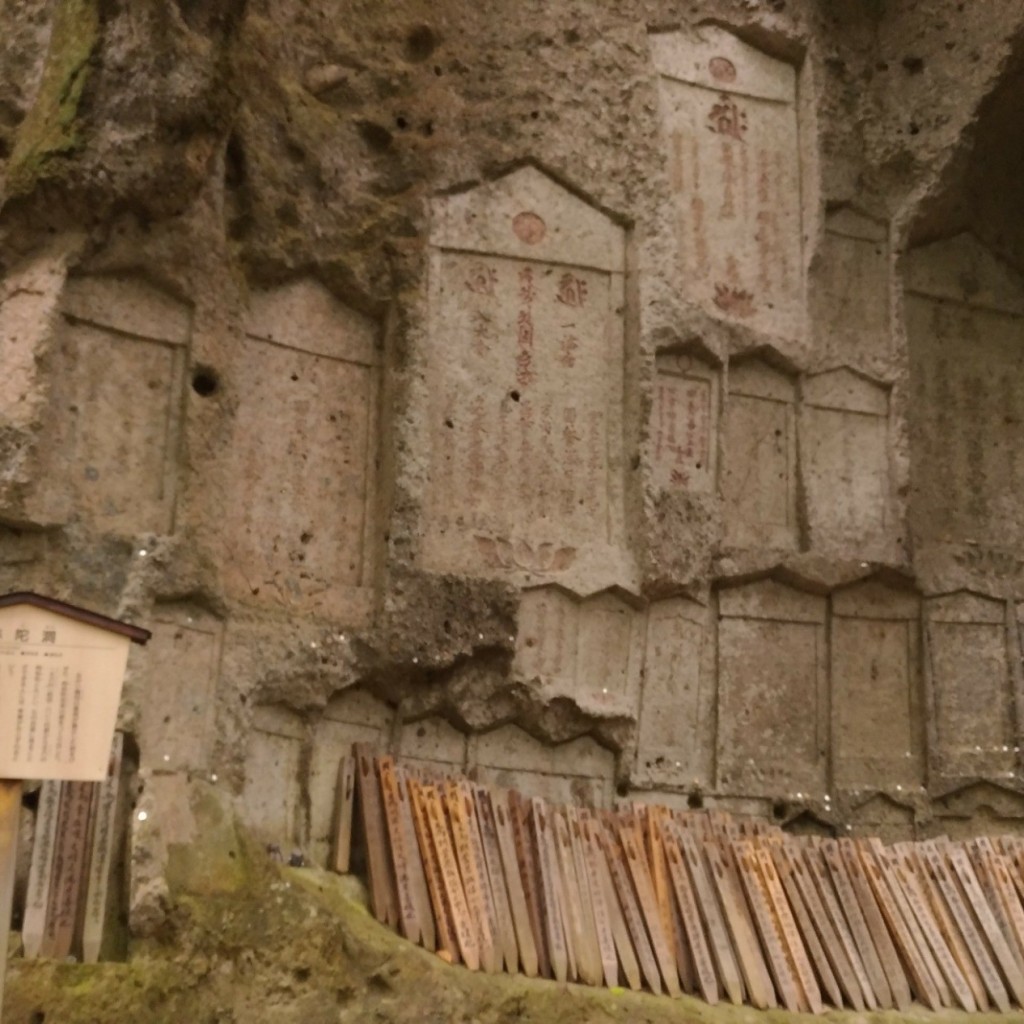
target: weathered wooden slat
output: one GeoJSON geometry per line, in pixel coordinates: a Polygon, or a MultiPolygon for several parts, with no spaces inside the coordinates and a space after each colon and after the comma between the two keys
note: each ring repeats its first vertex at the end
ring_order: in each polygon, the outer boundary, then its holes
{"type": "Polygon", "coordinates": [[[356,767],[354,757],[346,755],[340,758],[339,764],[332,834],[330,868],[341,875],[348,873],[350,868],[356,767]]]}
{"type": "Polygon", "coordinates": [[[808,953],[814,965],[815,973],[833,1006],[840,1009],[843,1004],[842,994],[831,965],[826,955],[793,875],[793,871],[783,854],[782,843],[773,843],[762,848],[773,860],[778,878],[796,921],[797,926],[808,953]]]}
{"type": "Polygon", "coordinates": [[[724,852],[716,839],[709,837],[703,841],[703,851],[710,869],[710,877],[717,890],[743,975],[746,989],[754,1006],[760,1009],[774,1008],[777,1004],[774,986],[752,921],[749,915],[739,879],[731,871],[724,852]]]}
{"type": "Polygon", "coordinates": [[[357,763],[357,791],[364,836],[367,847],[367,869],[369,877],[372,912],[378,920],[396,929],[399,925],[397,895],[393,879],[394,873],[389,845],[378,776],[372,749],[364,744],[354,744],[353,753],[357,763]]]}
{"type": "Polygon", "coordinates": [[[931,946],[906,893],[896,859],[888,849],[877,839],[861,841],[862,856],[873,859],[894,901],[901,919],[934,988],[939,1007],[953,1007],[953,996],[944,974],[933,954],[931,946]]]}
{"type": "Polygon", "coordinates": [[[693,960],[696,982],[705,1000],[712,1005],[718,1004],[720,996],[719,980],[708,943],[704,933],[687,866],[674,836],[668,833],[664,840],[664,850],[667,860],[668,871],[693,960]]]}
{"type": "Polygon", "coordinates": [[[584,896],[576,870],[571,839],[567,820],[561,811],[552,809],[550,817],[553,827],[557,865],[560,877],[567,930],[571,935],[578,977],[584,984],[599,985],[604,975],[595,935],[588,932],[583,907],[584,896]]]}
{"type": "Polygon", "coordinates": [[[942,1004],[937,987],[911,930],[910,924],[905,920],[902,909],[883,869],[870,848],[866,844],[854,843],[853,848],[859,858],[860,866],[875,897],[876,902],[894,944],[895,949],[905,966],[915,993],[920,1001],[933,1010],[941,1010],[942,1004]]]}
{"type": "Polygon", "coordinates": [[[421,945],[431,953],[437,950],[437,930],[426,878],[426,869],[418,838],[414,819],[412,801],[409,790],[409,776],[404,768],[396,765],[394,771],[398,797],[398,812],[406,858],[410,890],[421,935],[421,945]]]}
{"type": "Polygon", "coordinates": [[[499,955],[495,943],[480,864],[477,859],[465,806],[465,796],[458,784],[453,780],[448,780],[441,791],[443,796],[443,805],[451,832],[453,845],[471,925],[477,937],[481,966],[486,973],[497,973],[500,969],[499,955]]]}
{"type": "Polygon", "coordinates": [[[40,952],[45,930],[47,912],[52,892],[52,870],[56,852],[59,809],[63,783],[56,780],[47,780],[41,784],[37,806],[33,850],[24,909],[22,936],[24,956],[29,959],[37,957],[40,952]]]}
{"type": "Polygon", "coordinates": [[[410,854],[418,856],[418,851],[409,851],[401,817],[399,790],[393,757],[386,755],[377,760],[385,822],[388,837],[402,934],[412,942],[420,943],[422,934],[417,905],[413,897],[411,875],[409,866],[410,854]]]}
{"type": "Polygon", "coordinates": [[[981,838],[976,841],[977,849],[989,876],[1009,934],[1008,941],[1019,965],[1024,961],[1024,909],[1011,880],[1009,861],[988,838],[981,838]]]}
{"type": "Polygon", "coordinates": [[[500,949],[506,972],[515,973],[518,969],[520,959],[516,932],[507,882],[502,862],[496,825],[488,792],[484,786],[474,786],[473,791],[476,819],[479,827],[482,848],[487,870],[496,922],[500,949]]]}
{"type": "Polygon", "coordinates": [[[677,935],[677,916],[676,903],[666,861],[662,828],[662,810],[655,805],[641,805],[638,810],[643,832],[642,849],[646,856],[655,904],[660,914],[662,930],[669,950],[675,959],[677,976],[684,992],[693,993],[695,985],[694,968],[691,951],[684,933],[677,935]]]}
{"type": "Polygon", "coordinates": [[[628,985],[635,991],[642,987],[641,974],[625,920],[596,830],[600,826],[587,811],[581,818],[581,833],[585,845],[584,849],[594,902],[605,981],[609,988],[618,984],[620,963],[628,985]]]}
{"type": "Polygon", "coordinates": [[[620,826],[620,838],[627,864],[650,937],[654,953],[666,987],[671,996],[682,995],[673,952],[670,947],[662,925],[661,916],[655,897],[649,869],[642,842],[642,836],[637,836],[637,829],[620,826]]]}
{"type": "Polygon", "coordinates": [[[705,868],[705,864],[695,837],[683,830],[674,821],[669,831],[679,851],[686,867],[700,919],[703,923],[717,970],[717,977],[730,1002],[736,1005],[742,1004],[745,995],[741,970],[737,960],[731,936],[716,892],[705,868]]]}
{"type": "Polygon", "coordinates": [[[775,987],[784,1006],[792,1012],[805,1012],[811,1009],[798,979],[779,925],[773,912],[765,883],[760,872],[756,853],[750,840],[732,839],[730,845],[754,919],[775,987]]]}
{"type": "Polygon", "coordinates": [[[938,922],[934,916],[927,897],[913,868],[896,849],[888,849],[884,854],[889,861],[893,874],[916,921],[922,935],[947,986],[953,1000],[970,1013],[978,1009],[973,994],[940,929],[938,922]]]}
{"type": "Polygon", "coordinates": [[[512,789],[507,795],[507,804],[518,864],[520,869],[538,961],[538,970],[542,976],[550,978],[553,973],[547,942],[546,925],[542,906],[543,896],[536,842],[532,832],[532,806],[528,800],[512,789]]]}
{"type": "Polygon", "coordinates": [[[873,997],[882,1008],[893,1008],[895,1004],[887,977],[856,894],[835,841],[826,841],[821,844],[819,851],[835,891],[838,904],[847,922],[862,963],[869,980],[873,997]]]}
{"type": "MultiPolygon", "coordinates": [[[[829,911],[809,868],[791,842],[782,842],[776,849],[777,854],[790,870],[790,877],[801,896],[845,1000],[856,1009],[862,1011],[866,1008],[865,992],[870,986],[841,913],[836,904],[835,912],[841,920],[841,928],[837,927],[829,911]],[[856,968],[850,958],[851,952],[856,959],[856,968]]],[[[831,887],[825,878],[829,893],[831,896],[831,887]]]]}
{"type": "Polygon", "coordinates": [[[450,911],[452,926],[462,959],[471,970],[479,970],[481,965],[478,930],[470,914],[465,895],[447,815],[437,785],[426,785],[421,788],[432,841],[440,869],[446,897],[446,904],[450,911]]]}
{"type": "Polygon", "coordinates": [[[488,932],[494,951],[495,972],[502,970],[503,955],[498,927],[498,917],[482,842],[480,823],[478,817],[473,785],[465,780],[460,780],[457,784],[460,800],[460,813],[465,823],[469,842],[469,853],[478,878],[483,909],[488,932]]]}
{"type": "MultiPolygon", "coordinates": [[[[593,891],[587,866],[581,830],[581,812],[576,808],[568,806],[565,810],[566,826],[570,843],[571,863],[575,872],[576,882],[580,898],[581,924],[586,943],[587,970],[596,978],[591,984],[600,985],[605,973],[600,939],[596,916],[596,906],[597,900],[593,891]]],[[[602,898],[600,909],[604,910],[602,898]]]]}
{"type": "Polygon", "coordinates": [[[539,874],[541,882],[541,916],[545,927],[546,943],[550,954],[552,969],[556,980],[565,983],[569,978],[570,962],[560,903],[552,837],[547,805],[539,797],[531,800],[533,827],[537,845],[539,874]]]}
{"type": "Polygon", "coordinates": [[[936,922],[944,941],[943,945],[949,950],[970,989],[974,1002],[979,1010],[987,1010],[990,1006],[989,996],[980,972],[955,922],[936,881],[927,864],[921,844],[904,843],[897,847],[897,855],[905,859],[905,865],[915,878],[925,897],[927,906],[936,922]]]}
{"type": "Polygon", "coordinates": [[[108,927],[111,909],[109,905],[110,883],[119,836],[118,831],[122,822],[120,813],[122,788],[123,733],[115,731],[112,742],[107,778],[97,785],[85,895],[82,925],[82,962],[94,963],[99,961],[108,927]]]}
{"type": "Polygon", "coordinates": [[[495,828],[509,900],[519,957],[523,972],[530,978],[539,974],[539,959],[520,867],[516,854],[514,835],[507,802],[503,795],[484,791],[484,802],[488,805],[495,828]]]}
{"type": "Polygon", "coordinates": [[[970,911],[963,903],[955,881],[948,868],[943,855],[933,842],[925,842],[920,849],[930,877],[936,885],[949,912],[979,973],[988,995],[1001,1012],[1009,1012],[1009,997],[996,968],[972,919],[970,911]]]}
{"type": "Polygon", "coordinates": [[[662,984],[657,962],[647,934],[643,916],[617,834],[617,826],[610,821],[598,834],[622,912],[640,968],[650,988],[658,995],[662,992],[662,984]]]}
{"type": "Polygon", "coordinates": [[[945,851],[946,857],[956,874],[999,966],[1019,1006],[1024,1006],[1024,975],[1015,959],[983,893],[970,859],[963,848],[951,844],[945,851]]]}
{"type": "Polygon", "coordinates": [[[460,962],[461,956],[458,948],[453,911],[449,903],[439,857],[431,833],[422,782],[410,776],[407,780],[413,822],[434,918],[436,933],[436,951],[440,957],[450,963],[460,962]]]}

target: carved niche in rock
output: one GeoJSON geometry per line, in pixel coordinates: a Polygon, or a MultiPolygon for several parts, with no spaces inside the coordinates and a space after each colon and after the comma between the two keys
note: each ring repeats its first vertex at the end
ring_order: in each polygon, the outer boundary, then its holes
{"type": "Polygon", "coordinates": [[[825,630],[826,599],[769,580],[722,589],[719,593],[718,656],[719,669],[717,759],[718,787],[722,792],[767,797],[798,791],[816,797],[825,792],[828,738],[827,698],[828,658],[825,630]]]}
{"type": "Polygon", "coordinates": [[[947,835],[954,839],[966,839],[981,835],[997,836],[1010,834],[1019,836],[1024,835],[1024,794],[1016,789],[986,781],[981,781],[968,784],[946,793],[933,802],[934,817],[928,832],[935,835],[947,835]]]}
{"type": "Polygon", "coordinates": [[[896,801],[886,793],[875,792],[852,805],[848,820],[857,836],[877,837],[886,843],[908,841],[916,838],[916,815],[912,806],[896,801]]]}
{"type": "Polygon", "coordinates": [[[52,368],[52,420],[45,443],[44,479],[48,481],[48,505],[56,521],[78,518],[96,530],[118,534],[169,533],[173,527],[183,381],[190,331],[190,308],[138,277],[117,275],[69,279],[59,304],[62,316],[55,343],[52,368]]]}
{"type": "Polygon", "coordinates": [[[297,714],[282,705],[262,705],[254,709],[245,762],[245,780],[242,798],[242,816],[257,838],[265,843],[278,845],[286,858],[291,845],[303,842],[301,814],[301,780],[302,750],[306,735],[305,725],[297,714]]]}
{"type": "Polygon", "coordinates": [[[812,544],[856,544],[860,555],[864,542],[881,541],[889,518],[888,388],[846,367],[808,376],[802,385],[801,440],[802,478],[806,494],[808,525],[812,544]]]}
{"type": "Polygon", "coordinates": [[[683,288],[713,315],[746,324],[761,331],[796,339],[803,336],[804,276],[801,217],[801,181],[795,68],[755,49],[720,28],[705,25],[695,32],[670,32],[650,36],[653,59],[660,76],[660,89],[683,288]]]}
{"type": "Polygon", "coordinates": [[[411,764],[444,774],[458,775],[465,771],[467,751],[467,735],[440,716],[432,716],[414,721],[403,722],[398,730],[395,754],[400,757],[403,764],[411,764]]]}
{"type": "Polygon", "coordinates": [[[713,493],[716,487],[719,402],[719,373],[713,368],[693,355],[661,353],[656,358],[656,376],[650,432],[652,444],[652,478],[655,486],[666,491],[682,490],[700,493],[713,493]]]}
{"type": "Polygon", "coordinates": [[[743,547],[758,546],[783,549],[796,547],[798,537],[796,501],[796,391],[794,379],[759,360],[730,365],[724,416],[723,465],[721,488],[725,520],[725,535],[727,543],[743,547]]]}
{"type": "Polygon", "coordinates": [[[847,789],[901,785],[907,787],[920,785],[924,776],[924,722],[922,689],[920,679],[920,601],[915,593],[889,588],[877,581],[867,581],[837,590],[832,596],[831,657],[833,772],[837,786],[847,789]]]}
{"type": "Polygon", "coordinates": [[[1017,384],[1024,374],[1024,281],[967,233],[956,238],[917,249],[905,258],[906,319],[910,360],[911,522],[916,534],[933,543],[1004,549],[1015,553],[1024,542],[1019,496],[1024,490],[1024,392],[1017,384]]]}
{"type": "Polygon", "coordinates": [[[588,713],[635,717],[637,712],[644,638],[644,615],[615,591],[605,591],[581,600],[556,584],[524,590],[521,601],[515,660],[515,674],[534,683],[545,700],[567,696],[588,713]]]}
{"type": "Polygon", "coordinates": [[[714,746],[707,741],[713,732],[715,690],[714,681],[714,645],[707,639],[711,636],[710,609],[688,598],[674,598],[652,603],[647,614],[642,693],[638,723],[634,781],[641,785],[687,785],[708,782],[714,746]]]}
{"type": "Polygon", "coordinates": [[[323,615],[357,626],[365,622],[372,599],[373,556],[372,513],[375,504],[380,360],[376,324],[339,302],[316,281],[305,279],[253,295],[247,319],[245,339],[231,372],[238,400],[228,452],[226,489],[229,502],[222,533],[224,582],[229,594],[245,602],[323,615]]]}
{"type": "Polygon", "coordinates": [[[575,803],[600,808],[610,807],[615,763],[614,755],[587,735],[558,745],[546,745],[515,725],[506,725],[470,738],[468,758],[472,776],[480,782],[514,788],[530,796],[538,796],[562,804],[575,803]]]}
{"type": "Polygon", "coordinates": [[[135,660],[142,685],[137,688],[133,671],[129,685],[138,705],[139,724],[138,733],[140,767],[149,770],[201,771],[208,768],[213,751],[214,701],[219,670],[224,623],[204,609],[185,603],[168,603],[156,606],[149,622],[153,635],[145,650],[145,657],[135,660]]]}
{"type": "Polygon", "coordinates": [[[311,834],[310,854],[316,863],[325,864],[330,848],[331,832],[339,775],[339,764],[342,757],[351,754],[352,743],[366,743],[382,753],[389,745],[394,709],[361,688],[353,687],[334,696],[328,703],[314,729],[309,774],[310,822],[311,834]]]}
{"type": "Polygon", "coordinates": [[[826,215],[815,286],[811,290],[817,328],[829,352],[845,361],[855,361],[859,365],[887,359],[891,353],[890,282],[888,224],[845,206],[826,215]]]}
{"type": "Polygon", "coordinates": [[[994,776],[1015,768],[1016,723],[1008,658],[1006,605],[1003,601],[964,591],[926,600],[926,634],[933,707],[933,733],[936,749],[931,752],[933,767],[940,777],[994,776]]]}
{"type": "Polygon", "coordinates": [[[430,342],[424,352],[430,455],[424,486],[423,563],[428,569],[527,580],[550,575],[586,591],[621,582],[630,572],[624,541],[622,407],[624,360],[624,232],[617,224],[534,168],[525,167],[468,192],[442,197],[434,201],[429,301],[430,342]]]}

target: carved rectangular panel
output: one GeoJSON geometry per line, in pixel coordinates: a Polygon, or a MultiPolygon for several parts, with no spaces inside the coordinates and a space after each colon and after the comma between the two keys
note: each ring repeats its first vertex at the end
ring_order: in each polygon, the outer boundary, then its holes
{"type": "Polygon", "coordinates": [[[827,725],[826,710],[827,653],[825,639],[825,599],[799,592],[772,581],[731,588],[719,592],[719,625],[718,784],[724,792],[771,796],[796,790],[818,795],[824,792],[827,725]]]}
{"type": "Polygon", "coordinates": [[[791,379],[760,362],[755,361],[729,368],[729,392],[724,411],[722,492],[726,541],[739,546],[793,547],[796,542],[796,436],[794,384],[791,379]]]}
{"type": "Polygon", "coordinates": [[[939,748],[931,754],[939,774],[958,776],[996,774],[1014,769],[1015,719],[1007,656],[1005,603],[965,592],[930,599],[926,602],[927,630],[935,720],[935,737],[939,748]]]}
{"type": "Polygon", "coordinates": [[[587,737],[552,746],[541,742],[513,724],[471,737],[468,757],[472,776],[480,782],[518,789],[529,796],[538,796],[557,803],[579,803],[599,807],[610,807],[615,758],[613,754],[587,737]]]}
{"type": "Polygon", "coordinates": [[[906,317],[910,362],[911,518],[915,531],[934,543],[966,545],[962,557],[971,561],[987,550],[1002,549],[1015,557],[1023,539],[1018,499],[1024,484],[1024,394],[1016,384],[1024,370],[1024,351],[1020,344],[1024,290],[1013,272],[967,236],[910,253],[906,260],[906,317]]]}
{"type": "Polygon", "coordinates": [[[525,168],[487,186],[436,202],[430,304],[431,331],[445,343],[427,347],[428,432],[431,450],[425,497],[424,563],[429,569],[517,577],[555,574],[563,579],[588,578],[588,591],[620,579],[623,559],[621,416],[624,347],[622,274],[624,253],[621,229],[532,168],[525,168]],[[588,235],[602,239],[603,251],[581,249],[579,239],[588,235]]]}
{"type": "Polygon", "coordinates": [[[670,599],[653,603],[648,611],[642,698],[638,726],[634,779],[641,784],[686,784],[707,779],[707,760],[712,748],[707,741],[713,710],[713,649],[706,639],[708,610],[689,599],[670,599]]]}
{"type": "Polygon", "coordinates": [[[714,491],[716,480],[718,429],[718,375],[714,370],[691,356],[659,355],[656,361],[656,379],[650,432],[653,446],[652,475],[655,486],[668,490],[684,490],[706,493],[714,491]]]}
{"type": "Polygon", "coordinates": [[[466,764],[467,736],[441,717],[432,716],[418,721],[403,723],[399,730],[395,753],[403,764],[419,765],[442,773],[461,773],[466,764]]]}
{"type": "Polygon", "coordinates": [[[255,709],[246,758],[243,797],[243,813],[246,822],[262,842],[280,844],[283,854],[287,855],[286,846],[301,841],[299,832],[300,784],[300,766],[304,729],[297,715],[279,706],[266,706],[255,709]]]}
{"type": "Polygon", "coordinates": [[[222,631],[220,621],[201,609],[187,605],[158,605],[152,620],[148,622],[153,634],[145,650],[145,659],[140,659],[141,691],[136,694],[139,710],[139,745],[140,767],[151,769],[201,771],[209,765],[212,749],[215,706],[214,698],[219,664],[222,631]]]}
{"type": "Polygon", "coordinates": [[[54,355],[51,434],[46,458],[53,489],[61,487],[50,502],[58,518],[79,517],[95,528],[116,533],[168,533],[172,528],[180,423],[180,409],[189,325],[188,308],[139,280],[130,278],[81,278],[67,284],[61,303],[62,318],[54,355]]]}
{"type": "Polygon", "coordinates": [[[795,68],[751,47],[720,28],[707,26],[693,32],[671,32],[651,36],[651,50],[660,78],[662,115],[668,146],[670,186],[675,202],[676,235],[680,254],[682,287],[711,313],[779,336],[802,337],[804,280],[801,240],[801,190],[795,68]]]}
{"type": "Polygon", "coordinates": [[[919,611],[916,596],[890,590],[874,582],[837,590],[832,599],[831,660],[834,776],[840,788],[886,787],[898,783],[908,787],[920,784],[923,778],[923,713],[919,674],[919,611]]]}
{"type": "Polygon", "coordinates": [[[844,368],[808,377],[803,386],[801,451],[803,455],[803,480],[806,491],[812,543],[859,542],[880,537],[886,526],[889,500],[888,389],[844,368]]]}
{"type": "Polygon", "coordinates": [[[888,225],[848,209],[842,209],[827,215],[819,257],[817,282],[810,291],[819,331],[829,350],[845,362],[854,359],[862,363],[888,358],[891,348],[888,225]]]}
{"type": "Polygon", "coordinates": [[[567,696],[585,710],[595,713],[635,715],[639,692],[643,637],[643,614],[609,591],[580,600],[555,585],[526,589],[521,600],[515,663],[516,674],[538,688],[546,700],[567,696]]]}
{"type": "Polygon", "coordinates": [[[257,295],[250,310],[248,332],[233,370],[238,398],[227,468],[227,491],[234,509],[223,534],[225,584],[234,596],[247,602],[327,615],[355,625],[365,622],[371,598],[370,513],[375,497],[378,391],[376,329],[371,322],[340,304],[319,285],[306,281],[257,295]]]}

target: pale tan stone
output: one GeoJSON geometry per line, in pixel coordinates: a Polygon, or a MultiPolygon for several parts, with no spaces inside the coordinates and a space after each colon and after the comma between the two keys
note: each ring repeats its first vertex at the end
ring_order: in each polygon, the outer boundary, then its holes
{"type": "Polygon", "coordinates": [[[261,841],[280,846],[285,856],[289,853],[286,847],[301,841],[300,805],[301,801],[300,774],[302,747],[305,736],[305,726],[297,714],[280,705],[265,705],[254,709],[245,762],[245,783],[242,795],[241,809],[244,820],[261,841]]]}
{"type": "Polygon", "coordinates": [[[807,377],[802,384],[801,427],[802,482],[807,495],[808,523],[812,545],[846,542],[860,546],[882,540],[890,518],[888,419],[889,405],[888,388],[844,367],[807,377]]]}
{"type": "Polygon", "coordinates": [[[740,795],[776,795],[795,791],[819,797],[825,790],[828,738],[827,697],[828,657],[825,631],[826,602],[823,597],[794,590],[772,580],[725,589],[719,592],[718,659],[719,669],[717,783],[722,790],[740,795]]]}
{"type": "Polygon", "coordinates": [[[852,808],[848,816],[854,834],[858,836],[879,837],[884,843],[892,843],[910,840],[916,838],[916,817],[912,807],[898,802],[885,793],[873,793],[869,798],[863,799],[852,808]]]}
{"type": "Polygon", "coordinates": [[[225,587],[240,601],[330,616],[355,626],[366,623],[372,601],[372,540],[378,434],[379,359],[375,324],[339,303],[319,284],[304,280],[253,296],[245,338],[232,374],[238,401],[228,453],[226,487],[235,516],[224,524],[221,541],[225,587]]]}
{"type": "Polygon", "coordinates": [[[926,639],[930,665],[936,748],[931,755],[941,776],[968,776],[1012,770],[1016,762],[1013,698],[1007,655],[1006,602],[963,591],[926,600],[925,604],[927,628],[926,639]]]}
{"type": "Polygon", "coordinates": [[[714,316],[744,323],[759,330],[797,340],[804,336],[804,271],[802,249],[800,148],[796,101],[795,67],[762,53],[716,25],[650,36],[652,54],[659,75],[662,115],[668,147],[670,184],[675,202],[676,237],[681,259],[680,286],[714,316]]]}
{"type": "Polygon", "coordinates": [[[526,167],[471,191],[434,200],[428,317],[434,343],[425,350],[425,428],[430,446],[429,468],[424,483],[423,565],[431,570],[503,577],[524,582],[550,576],[583,593],[627,582],[635,575],[624,539],[622,425],[624,345],[624,233],[616,224],[534,168],[526,167]]]}
{"type": "Polygon", "coordinates": [[[598,807],[609,807],[612,797],[612,780],[614,772],[614,755],[591,738],[584,737],[554,746],[541,743],[516,725],[508,725],[471,738],[468,757],[471,770],[479,781],[517,789],[531,796],[540,796],[557,803],[575,802],[598,807]]]}
{"type": "Polygon", "coordinates": [[[758,360],[730,366],[728,391],[723,418],[723,463],[721,484],[726,542],[740,546],[795,547],[797,542],[796,498],[796,430],[795,383],[792,378],[758,360]]]}
{"type": "Polygon", "coordinates": [[[652,444],[652,478],[655,485],[665,490],[683,490],[711,494],[716,490],[719,404],[719,374],[714,368],[693,356],[659,354],[656,361],[656,376],[650,432],[652,444]]]}
{"type": "Polygon", "coordinates": [[[437,715],[416,721],[404,722],[398,730],[395,752],[400,756],[403,763],[409,763],[449,774],[459,774],[465,770],[467,751],[467,735],[437,715]]]}
{"type": "Polygon", "coordinates": [[[919,601],[915,594],[891,589],[873,580],[837,590],[832,596],[831,642],[832,730],[832,753],[836,785],[845,788],[866,788],[872,785],[915,787],[923,783],[925,726],[920,670],[919,601]]]}

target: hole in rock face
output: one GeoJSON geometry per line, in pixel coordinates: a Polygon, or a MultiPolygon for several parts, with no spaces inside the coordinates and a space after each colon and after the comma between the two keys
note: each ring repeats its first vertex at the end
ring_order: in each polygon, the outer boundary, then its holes
{"type": "Polygon", "coordinates": [[[369,148],[377,152],[383,152],[390,148],[393,140],[392,133],[386,128],[371,121],[362,121],[356,127],[361,137],[369,148]]]}
{"type": "Polygon", "coordinates": [[[786,817],[788,813],[788,806],[786,802],[780,800],[774,802],[772,806],[772,816],[777,819],[782,819],[786,817]]]}
{"type": "Polygon", "coordinates": [[[420,25],[411,30],[406,39],[406,54],[409,60],[416,62],[426,61],[434,52],[438,44],[437,38],[433,30],[427,25],[420,25]]]}
{"type": "Polygon", "coordinates": [[[700,793],[694,792],[687,797],[687,804],[690,809],[699,809],[703,808],[704,804],[703,796],[700,793]]]}
{"type": "Polygon", "coordinates": [[[520,394],[518,390],[512,390],[509,394],[509,396],[513,401],[518,402],[520,401],[520,394]]]}
{"type": "Polygon", "coordinates": [[[209,397],[216,393],[219,389],[220,383],[217,374],[212,369],[204,367],[199,367],[194,371],[192,379],[192,388],[195,393],[202,397],[209,397]]]}

